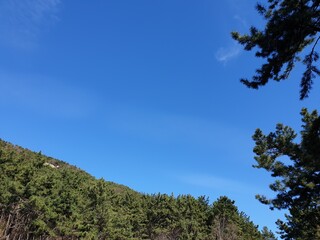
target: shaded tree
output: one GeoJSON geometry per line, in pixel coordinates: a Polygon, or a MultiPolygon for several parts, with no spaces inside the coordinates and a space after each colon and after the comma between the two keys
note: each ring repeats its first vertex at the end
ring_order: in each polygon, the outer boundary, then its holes
{"type": "MultiPolygon", "coordinates": [[[[263,203],[269,205],[271,209],[287,209],[286,222],[277,221],[283,239],[320,239],[320,229],[319,225],[320,219],[319,206],[320,198],[319,194],[320,154],[320,120],[316,111],[310,113],[304,108],[301,113],[303,122],[300,143],[298,143],[297,134],[289,127],[278,124],[275,131],[265,136],[259,128],[252,137],[256,143],[254,150],[256,154],[257,168],[262,168],[268,171],[277,180],[269,187],[278,194],[272,199],[257,194],[257,198],[263,203]]],[[[250,33],[242,35],[237,32],[232,32],[232,37],[245,47],[243,48],[249,51],[256,50],[256,57],[264,59],[265,63],[258,69],[251,80],[241,79],[242,83],[251,88],[257,89],[262,86],[267,84],[270,80],[281,81],[289,78],[290,73],[299,62],[305,65],[300,84],[300,100],[305,99],[309,94],[315,79],[320,73],[317,63],[319,56],[317,49],[320,39],[320,0],[268,0],[266,4],[257,4],[256,9],[266,22],[264,29],[260,30],[255,27],[250,27],[250,33]]]]}
{"type": "Polygon", "coordinates": [[[319,34],[320,30],[320,0],[268,0],[267,6],[258,3],[255,9],[263,16],[266,21],[265,29],[261,30],[255,27],[250,27],[250,33],[242,35],[237,32],[232,32],[232,37],[245,47],[244,49],[250,51],[256,48],[256,57],[265,59],[266,61],[256,72],[251,81],[247,79],[241,79],[242,83],[251,88],[256,89],[268,83],[269,80],[281,81],[287,79],[290,73],[295,66],[297,62],[302,62],[305,66],[305,70],[302,76],[300,92],[300,99],[306,98],[311,90],[315,77],[320,75],[320,71],[316,63],[319,58],[317,47],[320,38],[319,34]]]}

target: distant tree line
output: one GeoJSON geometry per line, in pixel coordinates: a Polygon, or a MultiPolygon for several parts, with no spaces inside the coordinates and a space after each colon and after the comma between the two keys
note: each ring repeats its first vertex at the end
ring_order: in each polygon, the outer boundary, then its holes
{"type": "Polygon", "coordinates": [[[208,198],[204,197],[196,198],[190,195],[181,195],[176,197],[172,195],[160,194],[147,195],[138,193],[124,186],[95,178],[77,168],[62,162],[0,140],[0,239],[21,239],[25,240],[34,239],[107,239],[121,240],[126,239],[146,239],[163,240],[167,239],[222,240],[258,240],[275,239],[273,234],[265,228],[260,232],[255,224],[244,213],[239,211],[232,200],[224,196],[210,204],[208,198]]]}

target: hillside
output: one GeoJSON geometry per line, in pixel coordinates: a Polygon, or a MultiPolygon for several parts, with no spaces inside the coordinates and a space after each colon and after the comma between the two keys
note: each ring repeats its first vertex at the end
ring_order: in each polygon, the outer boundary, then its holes
{"type": "Polygon", "coordinates": [[[190,195],[181,195],[176,198],[172,195],[160,194],[148,195],[139,193],[127,187],[103,180],[97,179],[83,171],[66,163],[0,140],[0,239],[121,239],[223,239],[234,240],[239,239],[248,240],[266,239],[270,235],[268,231],[259,232],[257,228],[244,213],[239,211],[232,200],[225,197],[221,197],[211,205],[206,197],[195,198],[190,195]]]}

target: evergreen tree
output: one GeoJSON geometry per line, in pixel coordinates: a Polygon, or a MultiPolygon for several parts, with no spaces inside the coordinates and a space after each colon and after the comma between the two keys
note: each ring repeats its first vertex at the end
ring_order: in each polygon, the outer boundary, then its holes
{"type": "MultiPolygon", "coordinates": [[[[320,198],[319,194],[320,154],[319,134],[320,122],[317,112],[308,113],[306,109],[302,109],[302,113],[304,125],[302,127],[300,144],[296,143],[297,135],[291,128],[278,124],[275,132],[265,135],[258,128],[253,137],[256,143],[254,150],[256,154],[257,168],[265,168],[277,180],[269,187],[278,194],[274,199],[268,199],[264,196],[256,196],[262,203],[270,205],[270,209],[286,209],[290,212],[286,216],[287,222],[277,221],[283,239],[320,239],[320,229],[319,225],[320,219],[319,206],[320,198]]],[[[317,63],[319,56],[317,49],[320,38],[320,0],[268,0],[267,5],[257,4],[256,9],[264,18],[266,22],[264,29],[260,30],[251,26],[249,34],[241,35],[236,32],[232,32],[232,37],[245,47],[243,48],[249,51],[256,49],[256,57],[267,60],[256,72],[251,81],[247,79],[241,79],[242,83],[251,88],[257,89],[272,80],[279,81],[288,79],[291,71],[299,61],[305,66],[300,85],[300,100],[308,97],[314,80],[320,73],[317,63]]]]}
{"type": "Polygon", "coordinates": [[[239,215],[238,210],[233,201],[228,198],[224,196],[218,199],[213,205],[212,210],[213,215],[212,216],[212,233],[213,239],[222,240],[236,240],[240,239],[240,234],[241,236],[239,225],[239,215]]]}
{"type": "Polygon", "coordinates": [[[289,127],[278,124],[275,131],[265,136],[260,129],[257,129],[253,137],[256,145],[254,149],[257,165],[254,167],[266,169],[271,175],[277,179],[274,183],[270,185],[270,188],[277,193],[276,197],[272,199],[268,199],[264,196],[257,195],[257,198],[263,203],[269,205],[271,209],[286,209],[290,212],[286,216],[288,222],[278,221],[278,224],[284,239],[299,239],[303,240],[308,239],[320,239],[320,142],[320,118],[315,110],[311,114],[304,108],[301,113],[303,122],[301,134],[301,142],[297,144],[296,140],[297,134],[289,127]]]}
{"type": "Polygon", "coordinates": [[[265,240],[277,240],[277,239],[272,231],[267,228],[268,227],[263,227],[262,232],[261,230],[262,239],[265,240]]]}
{"type": "Polygon", "coordinates": [[[297,62],[301,62],[301,55],[303,54],[302,61],[306,68],[303,74],[301,82],[300,99],[307,98],[315,77],[320,75],[320,70],[316,65],[319,55],[316,49],[320,39],[319,33],[320,31],[320,0],[268,0],[268,6],[266,7],[261,4],[257,4],[256,9],[264,18],[267,22],[264,30],[259,30],[255,27],[251,27],[250,34],[241,35],[237,32],[232,32],[232,37],[244,46],[244,50],[251,50],[257,47],[256,56],[260,58],[266,59],[266,63],[256,70],[256,75],[253,76],[252,81],[245,79],[240,80],[248,87],[256,89],[268,83],[269,80],[281,81],[288,78],[291,71],[297,62]],[[303,50],[308,51],[304,54],[303,50]]]}

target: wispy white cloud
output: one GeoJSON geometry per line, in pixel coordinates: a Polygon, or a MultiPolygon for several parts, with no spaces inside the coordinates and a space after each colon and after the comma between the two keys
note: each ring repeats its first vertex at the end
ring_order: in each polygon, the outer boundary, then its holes
{"type": "Polygon", "coordinates": [[[197,187],[208,189],[217,190],[222,190],[225,192],[243,193],[257,191],[254,186],[253,186],[249,184],[238,181],[238,180],[219,177],[210,175],[198,174],[189,174],[185,175],[181,175],[176,178],[183,183],[197,187]]]}
{"type": "Polygon", "coordinates": [[[95,100],[93,96],[89,94],[87,90],[83,90],[73,85],[69,85],[61,81],[44,76],[34,75],[25,75],[11,74],[0,72],[0,87],[1,91],[0,100],[0,106],[21,109],[25,111],[30,111],[42,115],[46,115],[51,117],[66,118],[77,118],[87,116],[93,111],[95,104],[95,100]]]}
{"type": "MultiPolygon", "coordinates": [[[[106,127],[113,130],[120,131],[126,134],[148,140],[166,143],[185,144],[189,144],[194,146],[198,146],[211,149],[215,149],[215,151],[229,151],[230,146],[234,146],[233,152],[242,151],[241,145],[250,144],[250,137],[251,133],[247,133],[242,130],[219,121],[219,120],[214,121],[207,119],[199,118],[192,116],[175,114],[149,110],[145,109],[138,109],[130,107],[118,106],[112,103],[112,109],[105,113],[108,116],[104,118],[106,127]]],[[[104,106],[106,110],[108,107],[104,106]]]]}
{"type": "MultiPolygon", "coordinates": [[[[232,28],[234,29],[230,29],[230,33],[232,31],[246,32],[249,28],[248,20],[247,20],[249,16],[246,10],[248,7],[252,6],[252,2],[249,0],[226,0],[227,3],[234,13],[233,15],[232,28]]],[[[215,52],[215,56],[216,60],[225,65],[226,64],[231,60],[234,59],[241,54],[243,47],[236,42],[236,41],[231,39],[230,35],[229,34],[226,38],[226,45],[222,46],[215,52]]]]}
{"type": "Polygon", "coordinates": [[[246,20],[247,19],[245,19],[239,15],[238,14],[234,16],[234,19],[238,21],[242,26],[243,27],[247,29],[249,28],[249,26],[246,20]]]}
{"type": "Polygon", "coordinates": [[[25,48],[32,48],[37,42],[37,40],[42,30],[47,28],[57,22],[58,18],[58,10],[61,0],[7,0],[0,2],[0,39],[2,44],[9,45],[14,47],[25,48]]]}
{"type": "Polygon", "coordinates": [[[233,44],[232,46],[228,47],[222,47],[218,49],[215,56],[217,60],[217,61],[221,62],[225,64],[232,59],[237,57],[240,54],[241,50],[240,46],[237,44],[233,44]]]}

